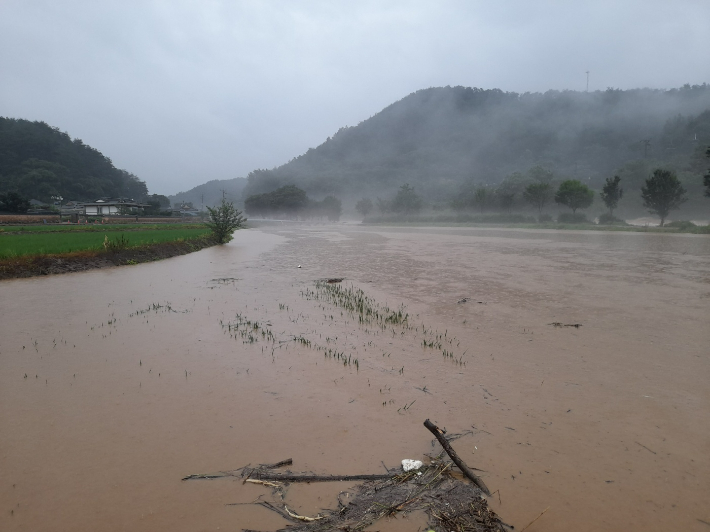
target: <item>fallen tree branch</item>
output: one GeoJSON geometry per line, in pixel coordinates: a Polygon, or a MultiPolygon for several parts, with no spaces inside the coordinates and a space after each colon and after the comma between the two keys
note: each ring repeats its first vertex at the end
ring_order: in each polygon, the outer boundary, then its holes
{"type": "Polygon", "coordinates": [[[267,501],[261,501],[256,504],[266,508],[278,514],[282,517],[288,520],[294,521],[294,519],[290,516],[283,510],[267,501]]]}
{"type": "Polygon", "coordinates": [[[323,519],[324,518],[323,516],[319,516],[315,518],[313,518],[296,514],[290,511],[287,506],[284,505],[284,508],[288,515],[294,518],[302,521],[311,522],[323,519]]]}
{"type": "Polygon", "coordinates": [[[490,496],[490,492],[483,480],[474,473],[457,454],[446,439],[442,430],[435,425],[429,420],[429,419],[425,419],[424,426],[431,432],[432,432],[443,448],[452,460],[467,478],[468,478],[482,490],[486,495],[490,496]]]}
{"type": "Polygon", "coordinates": [[[183,481],[189,480],[202,479],[214,479],[227,477],[232,476],[237,476],[238,470],[230,471],[202,474],[193,474],[182,478],[183,481]]]}
{"type": "Polygon", "coordinates": [[[289,465],[292,465],[292,459],[290,458],[273,464],[262,464],[257,468],[244,467],[234,470],[203,474],[193,474],[182,478],[183,481],[188,480],[204,479],[208,480],[233,476],[237,476],[240,472],[242,477],[247,473],[247,480],[255,471],[274,469],[289,465]]]}
{"type": "Polygon", "coordinates": [[[290,457],[289,459],[283,460],[273,464],[260,464],[259,468],[264,469],[276,469],[285,466],[292,465],[293,461],[290,457]]]}
{"type": "Polygon", "coordinates": [[[286,482],[319,482],[369,480],[385,480],[395,478],[398,474],[371,474],[349,475],[326,475],[304,474],[278,473],[270,472],[259,469],[245,469],[244,473],[255,479],[264,480],[286,482]]]}
{"type": "Polygon", "coordinates": [[[245,479],[245,483],[246,482],[263,485],[275,488],[280,488],[284,485],[277,483],[266,481],[253,479],[249,478],[250,479],[245,479]]]}
{"type": "Polygon", "coordinates": [[[523,532],[528,528],[548,511],[550,507],[549,506],[544,510],[534,519],[527,525],[520,531],[523,532]]]}

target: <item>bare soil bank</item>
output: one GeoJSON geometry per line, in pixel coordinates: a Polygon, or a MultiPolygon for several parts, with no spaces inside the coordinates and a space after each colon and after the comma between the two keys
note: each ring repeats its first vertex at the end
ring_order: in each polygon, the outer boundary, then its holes
{"type": "Polygon", "coordinates": [[[0,261],[0,279],[21,278],[81,271],[124,265],[132,265],[159,260],[194,252],[218,243],[211,237],[207,236],[189,240],[159,243],[130,248],[112,252],[81,252],[58,255],[49,255],[30,257],[22,257],[0,261]]]}

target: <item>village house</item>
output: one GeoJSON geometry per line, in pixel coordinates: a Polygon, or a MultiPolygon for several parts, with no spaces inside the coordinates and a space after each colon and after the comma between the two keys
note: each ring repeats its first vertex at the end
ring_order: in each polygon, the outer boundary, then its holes
{"type": "Polygon", "coordinates": [[[109,198],[101,198],[91,202],[81,202],[71,201],[62,206],[62,214],[76,214],[90,216],[98,216],[142,213],[144,208],[149,207],[149,205],[136,202],[132,199],[122,198],[113,199],[109,198]]]}

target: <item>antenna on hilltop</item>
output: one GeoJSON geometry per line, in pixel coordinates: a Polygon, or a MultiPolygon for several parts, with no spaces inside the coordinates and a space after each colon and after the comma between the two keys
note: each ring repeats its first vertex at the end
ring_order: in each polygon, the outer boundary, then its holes
{"type": "Polygon", "coordinates": [[[588,92],[589,88],[589,75],[590,71],[587,70],[586,73],[586,92],[588,92]]]}

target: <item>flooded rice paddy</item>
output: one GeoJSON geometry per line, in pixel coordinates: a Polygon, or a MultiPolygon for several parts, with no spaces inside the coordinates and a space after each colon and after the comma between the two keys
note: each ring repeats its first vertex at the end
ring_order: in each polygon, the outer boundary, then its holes
{"type": "MultiPolygon", "coordinates": [[[[0,530],[274,530],[288,524],[276,514],[249,502],[271,496],[268,488],[229,479],[181,482],[183,476],[293,458],[292,470],[340,474],[375,473],[433,451],[431,435],[421,424],[427,418],[452,432],[471,431],[453,444],[463,459],[479,469],[492,492],[491,507],[519,530],[550,507],[527,531],[710,530],[710,238],[692,235],[443,228],[413,229],[335,225],[331,226],[274,226],[236,232],[233,243],[156,263],[43,278],[0,283],[0,530]],[[316,279],[344,277],[341,284],[315,284],[316,279]]],[[[303,516],[336,505],[336,496],[347,484],[292,485],[285,495],[289,508],[303,516]]],[[[419,516],[401,517],[372,526],[373,531],[417,530],[424,525],[419,516]]]]}

